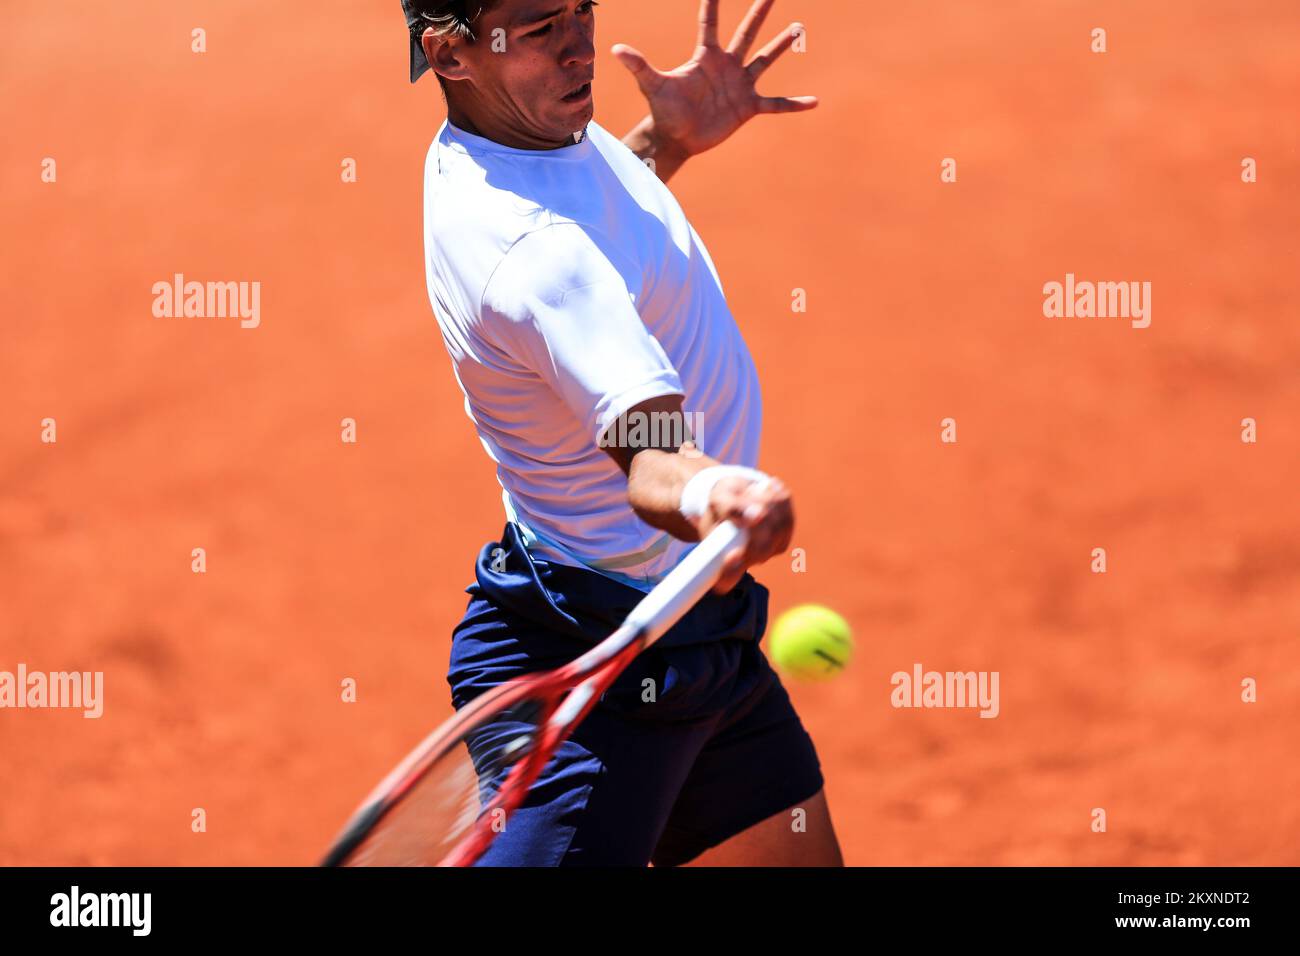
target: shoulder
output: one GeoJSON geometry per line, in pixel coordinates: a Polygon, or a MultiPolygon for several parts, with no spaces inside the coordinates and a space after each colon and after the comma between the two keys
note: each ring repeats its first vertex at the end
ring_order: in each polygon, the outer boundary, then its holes
{"type": "Polygon", "coordinates": [[[485,289],[482,305],[507,313],[523,301],[544,302],[551,305],[559,305],[569,293],[600,283],[627,284],[631,269],[623,265],[623,257],[600,233],[580,223],[558,219],[552,219],[518,238],[502,255],[485,289]]]}
{"type": "Polygon", "coordinates": [[[636,244],[626,230],[612,227],[622,220],[608,205],[611,196],[625,195],[626,189],[611,188],[610,169],[622,180],[652,175],[629,149],[596,123],[590,123],[582,149],[562,158],[497,148],[443,125],[426,159],[424,212],[426,248],[433,282],[458,288],[467,313],[465,321],[478,321],[485,306],[510,315],[530,304],[557,304],[570,291],[599,282],[621,284],[636,295],[642,284],[642,270],[636,266],[636,244]]]}
{"type": "MultiPolygon", "coordinates": [[[[586,135],[608,163],[622,167],[634,168],[643,173],[648,173],[653,177],[645,163],[618,137],[594,121],[587,126],[586,135]]],[[[656,176],[654,181],[659,182],[656,176]]]]}
{"type": "Polygon", "coordinates": [[[523,197],[524,190],[519,188],[519,175],[509,157],[487,159],[464,151],[443,128],[429,149],[424,170],[424,206],[427,234],[431,241],[450,244],[483,236],[504,249],[520,237],[554,221],[550,211],[538,202],[523,197]]]}

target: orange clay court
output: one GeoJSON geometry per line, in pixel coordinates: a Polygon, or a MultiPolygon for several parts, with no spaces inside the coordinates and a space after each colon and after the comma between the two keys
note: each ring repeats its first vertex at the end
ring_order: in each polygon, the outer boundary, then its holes
{"type": "MultiPolygon", "coordinates": [[[[1298,222],[1300,218],[1300,26],[1291,3],[1019,2],[781,0],[771,23],[806,22],[807,53],[785,57],[763,81],[772,92],[820,95],[822,107],[801,117],[760,117],[671,183],[712,253],[765,385],[764,466],[794,489],[806,572],[776,560],[759,571],[777,610],[810,600],[839,610],[855,627],[859,655],[837,682],[787,685],[819,751],[848,864],[1300,864],[1300,649],[1298,222]],[[891,674],[924,668],[1000,672],[1001,714],[892,708],[891,674]],[[1043,287],[1066,277],[1152,283],[1152,323],[1043,317],[1043,287]],[[1109,52],[1090,52],[1092,28],[1107,29],[1109,52]],[[1241,182],[1244,157],[1257,160],[1258,182],[1241,182]],[[1257,420],[1258,442],[1241,441],[1243,418],[1257,420]],[[957,422],[957,443],[940,442],[943,419],[957,422]],[[1107,549],[1107,573],[1091,572],[1096,547],[1107,549]],[[1092,809],[1106,809],[1107,832],[1092,832],[1092,809]],[[939,181],[947,157],[958,162],[956,183],[939,181]]],[[[421,164],[442,115],[433,85],[409,86],[398,5],[321,0],[308,22],[252,0],[137,0],[80,29],[42,0],[10,0],[0,38],[0,222],[0,669],[104,670],[103,718],[62,711],[0,711],[0,864],[313,864],[364,793],[450,709],[443,673],[477,548],[502,530],[500,491],[464,410],[426,295],[421,258],[421,164]],[[174,275],[262,282],[262,321],[153,318],[151,286],[174,275]],[[341,419],[356,419],[358,443],[340,443],[341,419]],[[207,574],[190,572],[192,548],[207,549],[207,574]],[[193,28],[207,30],[208,52],[190,52],[193,28]],[[45,418],[57,420],[57,444],[40,441],[45,418]],[[340,701],[344,679],[356,679],[357,703],[340,701]],[[41,181],[44,158],[57,161],[57,183],[41,181]],[[357,183],[341,182],[344,160],[356,160],[357,183]]],[[[641,97],[608,48],[626,40],[666,67],[690,55],[696,0],[610,1],[601,8],[596,120],[619,136],[644,114],[641,97]]],[[[744,5],[723,5],[728,30],[744,5]]]]}

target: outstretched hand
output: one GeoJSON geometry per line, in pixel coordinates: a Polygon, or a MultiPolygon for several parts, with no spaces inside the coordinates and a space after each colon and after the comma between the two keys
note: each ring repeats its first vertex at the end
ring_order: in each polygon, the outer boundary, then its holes
{"type": "Polygon", "coordinates": [[[625,44],[617,44],[611,52],[634,76],[651,109],[655,136],[661,148],[670,149],[684,159],[715,147],[758,114],[798,112],[815,108],[818,102],[815,96],[773,97],[758,94],[755,83],[772,64],[791,47],[804,28],[794,22],[745,63],[775,0],[756,0],[725,50],[719,45],[718,24],[720,0],[701,0],[699,34],[696,48],[689,62],[667,72],[654,68],[640,52],[625,44]]]}

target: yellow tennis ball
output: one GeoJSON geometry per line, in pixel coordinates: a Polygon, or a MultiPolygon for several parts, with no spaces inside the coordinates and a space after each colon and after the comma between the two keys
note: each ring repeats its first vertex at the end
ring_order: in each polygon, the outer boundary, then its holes
{"type": "Polygon", "coordinates": [[[850,626],[842,616],[824,606],[808,604],[795,607],[780,615],[773,626],[769,640],[770,654],[779,668],[795,677],[808,680],[828,680],[840,674],[853,656],[854,644],[850,626]]]}

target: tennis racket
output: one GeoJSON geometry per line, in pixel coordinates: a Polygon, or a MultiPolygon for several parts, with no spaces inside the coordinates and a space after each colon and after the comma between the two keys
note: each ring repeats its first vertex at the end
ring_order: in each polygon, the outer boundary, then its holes
{"type": "Polygon", "coordinates": [[[620,629],[586,653],[562,668],[510,680],[482,693],[435,730],[379,784],[350,819],[324,860],[322,866],[470,866],[481,857],[521,803],[548,761],[631,661],[673,626],[715,584],[727,555],[748,542],[748,532],[731,522],[723,522],[630,612],[620,629]]]}

